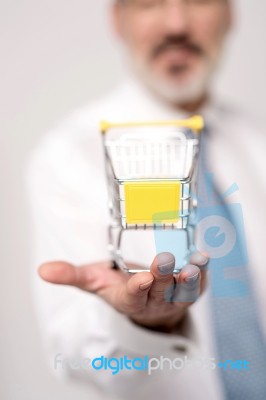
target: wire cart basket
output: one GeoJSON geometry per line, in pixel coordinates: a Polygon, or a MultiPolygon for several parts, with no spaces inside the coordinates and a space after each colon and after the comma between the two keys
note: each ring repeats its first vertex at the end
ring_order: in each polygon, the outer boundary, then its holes
{"type": "MultiPolygon", "coordinates": [[[[126,264],[121,251],[121,243],[123,234],[128,230],[181,230],[185,232],[187,240],[187,256],[192,251],[194,243],[194,228],[192,217],[197,205],[196,190],[197,163],[199,148],[199,135],[203,129],[204,123],[201,115],[182,120],[149,122],[117,123],[101,122],[100,126],[103,142],[106,172],[108,186],[109,208],[111,220],[108,230],[109,236],[109,248],[115,266],[128,273],[137,273],[148,269],[136,269],[126,264]]],[[[179,271],[186,262],[185,259],[182,265],[176,265],[174,273],[179,271]]]]}

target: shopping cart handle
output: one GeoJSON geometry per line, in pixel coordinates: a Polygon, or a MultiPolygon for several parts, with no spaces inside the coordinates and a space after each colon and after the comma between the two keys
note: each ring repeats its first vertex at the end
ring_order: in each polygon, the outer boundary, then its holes
{"type": "Polygon", "coordinates": [[[181,120],[156,121],[131,122],[119,123],[113,123],[105,121],[100,121],[100,130],[103,135],[110,129],[115,128],[126,128],[137,127],[160,126],[171,126],[182,127],[187,128],[192,130],[198,134],[203,130],[204,126],[204,122],[203,117],[199,115],[196,115],[189,118],[181,120]]]}

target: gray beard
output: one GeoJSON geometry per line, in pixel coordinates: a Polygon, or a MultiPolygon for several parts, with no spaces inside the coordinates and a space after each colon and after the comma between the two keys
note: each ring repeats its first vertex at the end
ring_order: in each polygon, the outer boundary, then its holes
{"type": "Polygon", "coordinates": [[[157,75],[151,69],[143,60],[138,60],[134,59],[130,55],[130,64],[133,71],[143,83],[146,86],[158,96],[166,101],[174,104],[175,105],[179,105],[191,103],[199,100],[207,93],[211,83],[213,75],[218,63],[218,56],[216,60],[206,60],[195,74],[184,83],[172,82],[167,79],[157,75]]]}

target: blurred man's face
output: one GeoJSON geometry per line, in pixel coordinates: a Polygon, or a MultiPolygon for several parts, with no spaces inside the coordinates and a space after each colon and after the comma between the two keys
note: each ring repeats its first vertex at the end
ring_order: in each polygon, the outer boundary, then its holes
{"type": "Polygon", "coordinates": [[[132,65],[143,81],[155,92],[171,102],[182,104],[196,101],[204,95],[210,78],[219,58],[222,44],[230,25],[230,7],[227,0],[117,0],[114,10],[114,18],[116,27],[128,50],[132,65]]]}

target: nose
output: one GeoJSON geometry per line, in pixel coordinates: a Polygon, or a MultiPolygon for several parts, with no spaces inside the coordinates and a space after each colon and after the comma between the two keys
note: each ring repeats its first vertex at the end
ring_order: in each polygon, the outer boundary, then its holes
{"type": "Polygon", "coordinates": [[[174,0],[170,0],[165,8],[165,11],[163,15],[164,23],[164,27],[165,33],[170,34],[183,34],[187,33],[189,25],[189,19],[188,10],[186,6],[182,0],[180,1],[174,0]]]}

